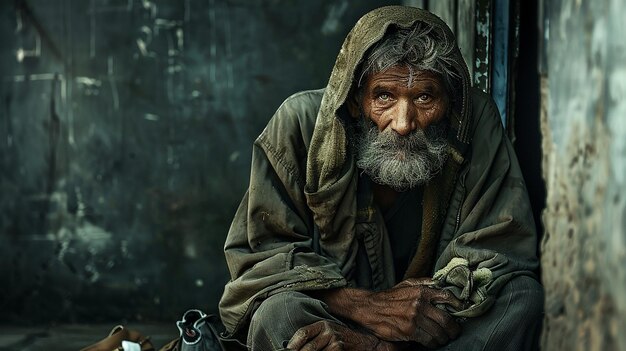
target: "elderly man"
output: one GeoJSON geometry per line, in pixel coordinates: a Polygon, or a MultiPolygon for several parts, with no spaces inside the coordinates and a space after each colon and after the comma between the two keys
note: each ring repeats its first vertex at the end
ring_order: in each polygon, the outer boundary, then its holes
{"type": "Polygon", "coordinates": [[[536,237],[526,189],[513,149],[503,130],[496,107],[487,95],[471,87],[469,75],[452,32],[439,18],[421,9],[394,6],[377,9],[364,16],[345,39],[326,89],[298,93],[285,100],[254,144],[249,188],[234,218],[224,249],[231,277],[220,303],[220,313],[229,335],[253,350],[389,350],[433,348],[456,350],[518,350],[532,348],[541,314],[543,293],[533,274],[537,268],[536,237]]]}

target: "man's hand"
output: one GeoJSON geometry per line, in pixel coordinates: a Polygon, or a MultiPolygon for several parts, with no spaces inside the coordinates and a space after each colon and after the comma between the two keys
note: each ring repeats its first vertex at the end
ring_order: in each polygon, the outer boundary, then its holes
{"type": "Polygon", "coordinates": [[[354,321],[368,329],[379,339],[390,341],[415,341],[427,347],[432,348],[444,345],[459,335],[461,328],[447,312],[434,306],[440,303],[447,304],[462,309],[462,303],[449,292],[432,287],[431,281],[427,279],[410,279],[402,282],[391,289],[379,292],[371,292],[355,289],[340,289],[324,292],[320,292],[318,297],[328,304],[331,312],[354,321]]]}
{"type": "Polygon", "coordinates": [[[342,350],[346,351],[355,350],[361,351],[365,350],[374,351],[391,351],[395,350],[392,344],[388,342],[382,341],[372,335],[362,333],[351,329],[345,326],[329,321],[320,321],[301,328],[294,334],[287,346],[287,349],[301,351],[330,350],[342,350]]]}
{"type": "Polygon", "coordinates": [[[455,339],[461,333],[461,327],[447,312],[436,307],[435,304],[444,303],[460,308],[463,304],[449,292],[432,287],[431,281],[424,279],[410,279],[400,283],[392,289],[372,294],[369,300],[375,315],[368,316],[364,325],[379,337],[385,340],[392,340],[415,341],[429,348],[433,348],[447,344],[451,339],[455,339]]]}

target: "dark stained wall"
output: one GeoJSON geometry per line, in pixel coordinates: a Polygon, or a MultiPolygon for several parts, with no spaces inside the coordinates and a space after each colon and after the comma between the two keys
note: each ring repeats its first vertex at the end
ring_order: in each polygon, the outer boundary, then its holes
{"type": "Polygon", "coordinates": [[[0,2],[0,309],[0,321],[23,323],[129,320],[173,320],[189,307],[198,307],[214,312],[227,276],[222,253],[223,241],[233,214],[244,192],[248,178],[251,144],[282,100],[296,91],[324,87],[344,36],[362,14],[386,2],[375,1],[209,0],[21,0],[0,2]]]}

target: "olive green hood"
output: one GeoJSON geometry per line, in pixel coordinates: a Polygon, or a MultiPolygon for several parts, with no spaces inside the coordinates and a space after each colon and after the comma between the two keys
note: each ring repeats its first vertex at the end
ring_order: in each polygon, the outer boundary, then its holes
{"type": "MultiPolygon", "coordinates": [[[[348,139],[344,125],[338,115],[338,111],[345,102],[355,81],[355,73],[368,49],[382,39],[388,29],[392,26],[403,28],[409,28],[417,22],[423,22],[433,27],[434,32],[443,36],[442,40],[456,43],[455,37],[450,29],[440,18],[429,12],[418,8],[398,6],[387,6],[369,12],[361,18],[347,36],[340,51],[324,93],[308,153],[306,169],[306,190],[308,202],[322,233],[338,233],[338,224],[333,222],[334,209],[338,208],[342,196],[337,196],[337,192],[349,190],[346,186],[351,179],[354,168],[348,148],[348,139]]],[[[467,98],[471,84],[468,69],[456,44],[453,52],[454,58],[451,69],[457,74],[459,92],[454,92],[461,97],[454,109],[450,123],[451,132],[449,136],[452,152],[461,156],[470,142],[471,114],[470,99],[467,98]]]]}

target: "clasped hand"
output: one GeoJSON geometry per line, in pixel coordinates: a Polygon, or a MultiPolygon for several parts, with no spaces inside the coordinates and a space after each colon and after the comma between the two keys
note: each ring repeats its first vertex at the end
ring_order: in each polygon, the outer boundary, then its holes
{"type": "Polygon", "coordinates": [[[449,291],[433,288],[430,279],[410,279],[402,282],[389,290],[373,293],[371,299],[371,315],[363,319],[363,325],[379,338],[390,341],[414,341],[432,349],[446,344],[451,340],[456,338],[461,333],[461,327],[448,312],[434,306],[438,304],[448,304],[458,309],[462,309],[462,303],[449,291]]]}
{"type": "Polygon", "coordinates": [[[328,322],[318,322],[302,328],[295,333],[290,342],[288,347],[293,350],[394,350],[393,341],[415,341],[429,348],[434,348],[445,345],[460,334],[462,327],[445,311],[434,306],[438,304],[448,304],[458,309],[462,309],[462,302],[448,291],[434,288],[430,279],[408,279],[388,290],[377,292],[368,292],[361,290],[345,290],[339,289],[331,293],[336,295],[322,295],[330,298],[322,298],[329,306],[331,312],[337,311],[341,317],[347,318],[369,330],[372,333],[363,333],[336,323],[328,322]],[[358,298],[348,299],[339,299],[335,296],[346,295],[358,298]]]}

